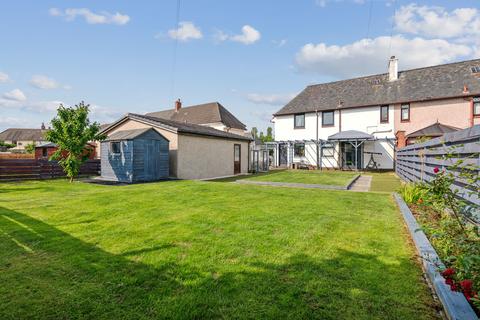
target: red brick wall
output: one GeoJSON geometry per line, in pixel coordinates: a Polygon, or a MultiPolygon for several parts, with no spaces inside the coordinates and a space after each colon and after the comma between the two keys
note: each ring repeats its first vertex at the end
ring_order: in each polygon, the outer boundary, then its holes
{"type": "MultiPolygon", "coordinates": [[[[49,159],[57,149],[57,147],[47,147],[47,155],[45,158],[43,155],[43,147],[36,147],[35,150],[35,159],[49,159]]],[[[95,146],[93,146],[89,145],[88,148],[92,149],[92,151],[89,157],[90,160],[92,160],[96,158],[96,155],[95,146]]]]}

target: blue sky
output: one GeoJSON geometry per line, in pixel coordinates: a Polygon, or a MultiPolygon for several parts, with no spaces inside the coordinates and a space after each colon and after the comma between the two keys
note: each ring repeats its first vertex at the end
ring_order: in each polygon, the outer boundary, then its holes
{"type": "Polygon", "coordinates": [[[102,123],[109,122],[128,112],[144,113],[173,107],[173,100],[180,97],[185,105],[219,101],[250,127],[266,128],[273,113],[307,85],[357,76],[384,72],[390,54],[399,57],[400,70],[480,57],[480,5],[478,0],[462,1],[347,0],[261,1],[180,0],[180,25],[176,25],[176,0],[149,1],[3,1],[0,6],[0,130],[10,127],[38,127],[52,118],[59,103],[72,105],[82,100],[92,105],[92,119],[102,123]]]}

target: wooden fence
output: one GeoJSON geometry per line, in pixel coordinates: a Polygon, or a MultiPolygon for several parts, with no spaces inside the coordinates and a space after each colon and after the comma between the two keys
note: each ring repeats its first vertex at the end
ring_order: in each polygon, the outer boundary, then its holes
{"type": "Polygon", "coordinates": [[[462,198],[468,203],[473,206],[480,207],[480,196],[478,192],[478,186],[472,186],[464,179],[459,174],[460,169],[455,169],[449,168],[461,159],[463,162],[462,167],[467,165],[477,167],[472,173],[480,174],[478,168],[480,168],[480,124],[470,128],[446,134],[444,136],[421,143],[410,145],[396,150],[396,173],[404,180],[414,182],[422,181],[427,182],[431,181],[435,175],[433,171],[436,166],[440,169],[450,170],[457,178],[452,189],[458,190],[458,196],[462,198]]]}
{"type": "MultiPolygon", "coordinates": [[[[56,161],[52,161],[31,159],[0,159],[0,181],[13,181],[35,179],[48,179],[60,177],[64,177],[65,174],[60,166],[56,161]]],[[[100,160],[88,160],[81,166],[80,175],[98,175],[100,171],[100,160]]]]}

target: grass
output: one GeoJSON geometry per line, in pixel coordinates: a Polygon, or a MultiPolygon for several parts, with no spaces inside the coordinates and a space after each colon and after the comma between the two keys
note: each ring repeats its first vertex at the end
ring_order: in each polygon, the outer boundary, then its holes
{"type": "Polygon", "coordinates": [[[429,291],[423,280],[398,212],[390,196],[385,194],[279,188],[223,183],[183,181],[154,183],[123,186],[106,186],[58,180],[5,184],[0,185],[0,319],[34,318],[47,319],[112,318],[129,319],[168,318],[188,319],[221,318],[278,319],[434,319],[435,313],[429,291]]]}
{"type": "Polygon", "coordinates": [[[401,185],[400,179],[392,172],[377,172],[379,173],[366,172],[365,175],[371,175],[372,177],[371,187],[370,191],[381,192],[394,192],[398,191],[401,185]]]}
{"type": "Polygon", "coordinates": [[[312,184],[331,185],[346,186],[351,179],[359,173],[348,171],[320,171],[298,170],[282,170],[280,171],[272,171],[266,174],[259,174],[246,178],[247,180],[260,181],[276,182],[297,183],[312,184]]]}

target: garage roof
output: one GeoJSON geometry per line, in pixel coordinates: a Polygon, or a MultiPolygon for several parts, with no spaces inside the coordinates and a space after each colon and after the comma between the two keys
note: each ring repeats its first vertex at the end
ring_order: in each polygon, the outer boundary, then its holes
{"type": "Polygon", "coordinates": [[[207,126],[199,125],[188,123],[184,123],[160,118],[137,114],[132,113],[128,113],[128,114],[110,125],[110,126],[101,131],[105,133],[120,123],[128,119],[140,121],[156,127],[180,133],[185,133],[197,135],[217,137],[219,138],[249,141],[253,140],[250,137],[239,135],[228,132],[215,129],[207,126]]]}

